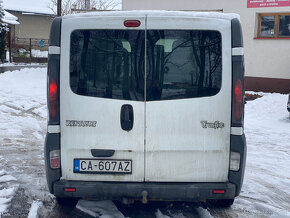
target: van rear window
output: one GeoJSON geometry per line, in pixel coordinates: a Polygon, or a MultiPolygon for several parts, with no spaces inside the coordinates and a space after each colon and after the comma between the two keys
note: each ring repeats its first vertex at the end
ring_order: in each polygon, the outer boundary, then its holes
{"type": "Polygon", "coordinates": [[[146,50],[145,47],[145,30],[76,30],[71,35],[70,68],[70,84],[73,92],[80,95],[117,99],[144,101],[145,97],[147,101],[166,100],[192,98],[210,96],[217,94],[221,88],[222,70],[222,40],[221,35],[218,31],[196,30],[147,30],[146,50]],[[146,83],[146,93],[144,89],[146,83]]]}
{"type": "Polygon", "coordinates": [[[70,83],[72,91],[77,94],[81,95],[115,99],[120,99],[144,101],[144,71],[145,33],[141,30],[132,30],[128,31],[122,30],[75,30],[71,35],[70,68],[70,83]]]}
{"type": "Polygon", "coordinates": [[[149,30],[147,34],[148,41],[147,46],[147,50],[148,54],[146,84],[147,88],[147,101],[154,100],[166,100],[190,98],[212,96],[218,93],[221,88],[222,66],[222,49],[221,34],[216,31],[186,30],[149,30]]]}

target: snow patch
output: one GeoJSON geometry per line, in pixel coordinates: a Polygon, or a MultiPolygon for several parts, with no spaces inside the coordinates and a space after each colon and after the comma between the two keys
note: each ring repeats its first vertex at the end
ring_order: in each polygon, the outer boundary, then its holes
{"type": "Polygon", "coordinates": [[[43,118],[46,118],[47,116],[47,105],[44,105],[38,108],[35,108],[32,112],[38,115],[43,118]]]}
{"type": "Polygon", "coordinates": [[[76,208],[85,213],[89,215],[94,217],[107,218],[125,218],[123,214],[120,212],[112,201],[93,201],[79,200],[76,206],[76,208]]]}
{"type": "MultiPolygon", "coordinates": [[[[31,52],[31,56],[34,57],[43,58],[47,58],[48,56],[48,51],[43,51],[35,49],[32,49],[31,52]]],[[[21,48],[17,50],[19,51],[18,52],[23,56],[28,57],[26,58],[30,57],[30,53],[29,49],[28,51],[25,49],[21,48]]]]}
{"type": "MultiPolygon", "coordinates": [[[[25,68],[23,69],[10,72],[6,72],[0,75],[0,86],[1,94],[4,93],[4,100],[8,101],[13,103],[13,105],[18,105],[22,108],[25,103],[33,103],[33,101],[38,104],[42,103],[46,103],[46,74],[47,68],[25,68]],[[19,97],[22,102],[18,103],[19,97]]],[[[31,107],[28,104],[27,108],[31,107]]],[[[1,100],[3,101],[2,95],[1,100]]]]}
{"type": "Polygon", "coordinates": [[[169,216],[162,214],[162,213],[158,208],[157,211],[155,214],[156,218],[171,218],[169,216]]]}
{"type": "Polygon", "coordinates": [[[28,218],[38,218],[38,212],[39,208],[43,205],[42,202],[38,201],[33,201],[33,202],[30,209],[28,216],[28,218]]]}
{"type": "Polygon", "coordinates": [[[44,51],[32,49],[31,54],[32,52],[32,57],[48,57],[48,51],[44,51]]]}
{"type": "Polygon", "coordinates": [[[14,177],[10,175],[4,175],[0,177],[0,183],[8,182],[12,181],[16,181],[18,180],[14,177]]]}
{"type": "Polygon", "coordinates": [[[41,140],[44,138],[43,135],[42,135],[37,131],[36,131],[32,133],[34,134],[33,135],[36,139],[41,140]]]}
{"type": "MultiPolygon", "coordinates": [[[[8,62],[6,63],[2,63],[1,62],[0,67],[15,66],[42,66],[45,64],[37,63],[20,63],[8,62]]],[[[9,51],[6,55],[6,56],[8,55],[9,57],[9,51]]]]}
{"type": "Polygon", "coordinates": [[[5,105],[0,105],[0,111],[4,112],[5,113],[12,113],[19,114],[21,111],[14,109],[5,105]]]}
{"type": "Polygon", "coordinates": [[[245,94],[254,95],[264,96],[266,94],[263,92],[258,92],[250,91],[246,91],[245,94]]]}
{"type": "Polygon", "coordinates": [[[15,188],[6,188],[8,189],[5,188],[1,190],[0,191],[0,197],[4,197],[11,196],[15,193],[15,188]]]}
{"type": "MultiPolygon", "coordinates": [[[[0,216],[1,218],[1,214],[5,212],[7,209],[12,198],[15,193],[16,188],[14,187],[10,188],[4,188],[0,190],[0,216]]],[[[0,177],[0,183],[3,183],[9,181],[16,180],[15,178],[10,176],[10,177],[7,175],[5,175],[0,177]]],[[[0,171],[0,175],[3,174],[5,174],[5,172],[6,171],[2,170],[0,171]]]]}
{"type": "Polygon", "coordinates": [[[6,211],[9,205],[9,201],[10,203],[11,199],[4,198],[0,198],[0,216],[1,218],[1,214],[6,211]]]}
{"type": "Polygon", "coordinates": [[[31,129],[31,133],[39,140],[43,140],[43,131],[35,114],[45,119],[47,115],[46,96],[46,68],[37,68],[33,69],[25,68],[23,69],[0,74],[0,90],[1,94],[0,103],[0,143],[3,138],[7,138],[13,141],[20,137],[22,137],[26,134],[28,129],[31,129]]]}
{"type": "Polygon", "coordinates": [[[53,15],[53,14],[52,10],[48,8],[48,5],[52,3],[51,2],[50,0],[24,0],[26,1],[20,0],[3,0],[3,8],[9,10],[25,12],[37,13],[41,13],[46,14],[53,15]]]}
{"type": "Polygon", "coordinates": [[[3,22],[8,24],[17,25],[20,23],[18,21],[17,23],[18,17],[15,16],[8,12],[4,10],[4,17],[2,19],[3,22]]]}
{"type": "Polygon", "coordinates": [[[5,170],[0,170],[0,176],[2,176],[6,174],[5,170]]]}

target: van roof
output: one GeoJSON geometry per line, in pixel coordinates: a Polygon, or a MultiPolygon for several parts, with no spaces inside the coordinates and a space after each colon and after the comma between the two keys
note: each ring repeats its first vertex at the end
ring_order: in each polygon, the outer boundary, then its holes
{"type": "Polygon", "coordinates": [[[87,17],[108,16],[124,16],[128,17],[143,16],[151,16],[170,17],[184,17],[201,18],[205,18],[222,19],[231,20],[235,18],[236,18],[240,20],[240,16],[238,14],[232,13],[210,12],[199,12],[179,11],[175,11],[155,10],[134,10],[130,11],[99,11],[87,13],[83,13],[73,14],[63,16],[64,19],[78,18],[83,17],[87,17]]]}

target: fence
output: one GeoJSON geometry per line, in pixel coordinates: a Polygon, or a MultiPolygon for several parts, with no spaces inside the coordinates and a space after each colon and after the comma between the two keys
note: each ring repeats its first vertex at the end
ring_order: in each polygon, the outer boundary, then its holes
{"type": "Polygon", "coordinates": [[[26,62],[24,63],[30,62],[34,62],[43,63],[47,62],[48,50],[48,40],[46,39],[25,38],[24,38],[14,38],[16,39],[12,40],[11,47],[11,57],[14,63],[15,62],[26,62]]]}

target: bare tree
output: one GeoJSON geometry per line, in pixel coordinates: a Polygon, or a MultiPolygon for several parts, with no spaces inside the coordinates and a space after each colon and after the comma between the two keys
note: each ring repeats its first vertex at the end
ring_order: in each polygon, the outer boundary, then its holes
{"type": "Polygon", "coordinates": [[[113,10],[120,6],[121,5],[121,1],[119,0],[91,0],[91,6],[94,6],[92,7],[98,10],[113,10]]]}
{"type": "MultiPolygon", "coordinates": [[[[86,7],[86,3],[85,0],[62,0],[62,6],[61,15],[64,15],[74,13],[80,11],[87,11],[86,7]]],[[[99,10],[113,10],[121,6],[121,0],[91,0],[90,3],[90,11],[99,10]]],[[[57,0],[51,0],[51,2],[48,6],[56,15],[57,1],[57,0]]]]}

